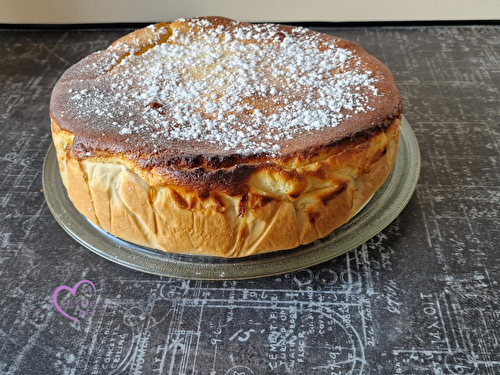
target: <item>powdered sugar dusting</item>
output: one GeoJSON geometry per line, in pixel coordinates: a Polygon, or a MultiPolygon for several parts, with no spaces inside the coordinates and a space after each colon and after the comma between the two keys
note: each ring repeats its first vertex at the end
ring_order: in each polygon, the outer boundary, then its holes
{"type": "Polygon", "coordinates": [[[204,27],[203,32],[174,30],[168,42],[157,45],[138,55],[132,53],[122,59],[115,57],[107,60],[115,65],[99,78],[99,83],[78,89],[72,88],[69,97],[75,111],[71,116],[88,119],[94,124],[106,124],[108,130],[125,137],[136,133],[147,134],[155,149],[166,140],[212,143],[217,148],[240,154],[266,153],[272,155],[279,154],[283,142],[304,133],[329,127],[336,127],[347,117],[359,112],[372,111],[371,102],[378,94],[371,71],[363,70],[356,56],[349,50],[337,47],[332,40],[327,47],[319,37],[302,28],[295,28],[289,33],[284,33],[275,25],[246,25],[235,29],[213,24],[207,19],[186,21],[192,28],[204,27]]]}

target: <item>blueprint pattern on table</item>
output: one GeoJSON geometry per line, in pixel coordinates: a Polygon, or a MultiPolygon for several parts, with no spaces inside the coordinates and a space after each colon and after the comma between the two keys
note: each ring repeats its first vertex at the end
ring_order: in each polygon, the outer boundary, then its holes
{"type": "Polygon", "coordinates": [[[404,114],[419,141],[422,163],[420,180],[412,200],[398,218],[377,236],[352,251],[329,262],[291,273],[252,280],[226,281],[181,280],[140,273],[105,260],[76,243],[57,224],[46,205],[42,190],[42,164],[51,141],[48,108],[52,87],[64,70],[91,52],[103,48],[130,29],[0,30],[0,211],[0,374],[345,374],[500,374],[500,232],[500,27],[494,26],[444,26],[321,28],[317,29],[357,42],[391,68],[403,98],[404,114]],[[57,301],[76,321],[63,316],[51,303],[51,293],[60,285],[74,286],[79,280],[91,280],[97,291],[83,283],[76,296],[61,291],[57,301]],[[114,302],[83,317],[83,304],[91,300],[114,302]]]}

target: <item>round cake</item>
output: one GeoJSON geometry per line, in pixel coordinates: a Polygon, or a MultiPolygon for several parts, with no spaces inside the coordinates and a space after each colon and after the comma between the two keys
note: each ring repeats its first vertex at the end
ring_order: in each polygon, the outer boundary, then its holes
{"type": "Polygon", "coordinates": [[[299,27],[269,24],[247,24],[219,17],[202,17],[157,24],[136,31],[118,40],[105,50],[94,53],[67,70],[54,87],[50,105],[53,138],[63,182],[76,209],[96,226],[126,241],[168,252],[225,257],[239,257],[294,248],[325,236],[352,218],[385,181],[395,160],[401,119],[401,100],[390,70],[355,43],[299,27]]]}

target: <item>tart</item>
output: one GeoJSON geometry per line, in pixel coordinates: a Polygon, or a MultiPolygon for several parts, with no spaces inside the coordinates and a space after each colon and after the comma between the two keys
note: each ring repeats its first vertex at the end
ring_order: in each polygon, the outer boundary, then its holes
{"type": "Polygon", "coordinates": [[[355,43],[300,27],[269,24],[247,24],[219,17],[200,17],[153,25],[124,36],[106,49],[90,55],[67,70],[54,87],[50,105],[51,128],[62,179],[70,199],[78,211],[96,226],[126,241],[167,252],[224,257],[239,257],[294,248],[326,236],[353,217],[385,181],[395,160],[401,121],[401,100],[390,70],[355,43]]]}

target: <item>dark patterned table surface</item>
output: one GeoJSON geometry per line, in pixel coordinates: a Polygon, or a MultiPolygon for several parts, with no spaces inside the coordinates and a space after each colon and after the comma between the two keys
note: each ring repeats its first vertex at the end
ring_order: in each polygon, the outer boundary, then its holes
{"type": "Polygon", "coordinates": [[[353,374],[500,374],[500,92],[500,25],[461,26],[413,26],[317,28],[357,42],[389,66],[394,74],[404,102],[404,113],[419,142],[422,163],[420,180],[411,201],[395,221],[374,238],[345,255],[325,263],[289,274],[244,281],[195,281],[156,276],[125,268],[102,258],[76,243],[57,223],[47,207],[42,190],[42,165],[51,141],[48,114],[50,91],[63,71],[80,59],[131,30],[124,28],[64,29],[28,29],[8,27],[0,30],[0,363],[0,374],[353,374]],[[74,287],[81,280],[91,281],[82,284],[74,297],[63,288],[58,298],[61,309],[80,321],[63,316],[51,302],[51,294],[60,286],[74,287]]]}

